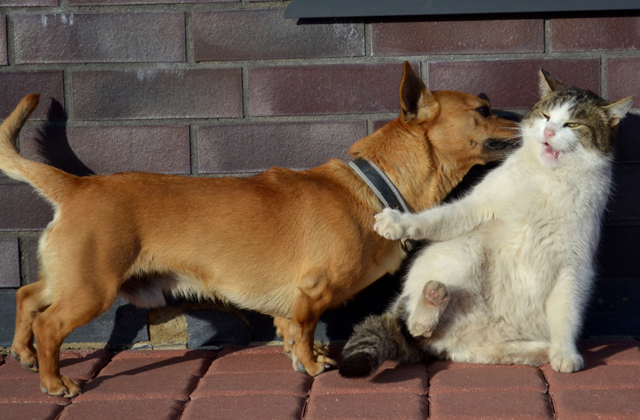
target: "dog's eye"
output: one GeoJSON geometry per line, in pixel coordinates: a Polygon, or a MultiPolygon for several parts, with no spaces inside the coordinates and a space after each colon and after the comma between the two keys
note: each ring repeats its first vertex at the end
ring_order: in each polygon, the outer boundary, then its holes
{"type": "Polygon", "coordinates": [[[487,118],[489,118],[491,115],[491,111],[489,107],[487,106],[481,106],[483,107],[476,108],[475,111],[479,113],[482,117],[487,118]]]}
{"type": "Polygon", "coordinates": [[[564,124],[564,127],[571,128],[576,128],[581,125],[578,123],[572,122],[568,122],[564,124]]]}

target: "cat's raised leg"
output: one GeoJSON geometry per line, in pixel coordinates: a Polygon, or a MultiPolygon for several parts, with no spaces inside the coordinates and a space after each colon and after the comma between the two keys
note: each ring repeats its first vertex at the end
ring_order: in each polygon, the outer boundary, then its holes
{"type": "Polygon", "coordinates": [[[416,306],[410,314],[407,320],[407,328],[411,336],[427,338],[431,336],[441,317],[449,301],[450,297],[449,293],[445,285],[439,281],[431,280],[426,283],[423,289],[422,294],[416,306]]]}
{"type": "Polygon", "coordinates": [[[378,234],[390,240],[396,240],[406,238],[419,240],[424,239],[439,241],[447,241],[469,233],[484,221],[492,219],[491,207],[486,205],[481,197],[477,198],[472,194],[458,201],[427,210],[418,214],[404,213],[387,208],[375,216],[374,228],[378,234]]]}
{"type": "Polygon", "coordinates": [[[424,249],[414,262],[410,269],[404,284],[401,296],[397,301],[403,305],[407,314],[405,319],[409,332],[416,337],[430,337],[437,326],[445,310],[450,304],[450,299],[457,299],[456,303],[465,302],[470,299],[481,299],[482,293],[480,282],[482,278],[482,260],[484,256],[484,246],[481,238],[474,236],[457,238],[451,241],[434,243],[424,249]]]}

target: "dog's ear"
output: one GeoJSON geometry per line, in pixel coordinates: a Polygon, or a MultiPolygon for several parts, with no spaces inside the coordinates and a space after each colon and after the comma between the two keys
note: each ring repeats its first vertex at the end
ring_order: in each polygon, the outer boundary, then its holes
{"type": "Polygon", "coordinates": [[[422,80],[414,71],[408,61],[404,61],[404,68],[402,80],[400,88],[400,103],[402,115],[405,121],[409,121],[416,118],[419,114],[420,109],[425,107],[432,94],[428,89],[422,80]]]}
{"type": "Polygon", "coordinates": [[[541,97],[549,93],[563,88],[564,86],[558,81],[552,77],[550,73],[543,69],[540,69],[540,91],[541,97]]]}

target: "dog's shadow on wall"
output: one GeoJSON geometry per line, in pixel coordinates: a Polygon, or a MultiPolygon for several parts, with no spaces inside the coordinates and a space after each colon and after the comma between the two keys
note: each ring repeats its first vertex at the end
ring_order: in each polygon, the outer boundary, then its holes
{"type": "Polygon", "coordinates": [[[79,176],[95,175],[95,172],[86,166],[77,156],[73,151],[70,146],[67,134],[67,123],[68,117],[64,108],[56,99],[52,99],[51,105],[47,113],[47,119],[48,123],[42,128],[38,130],[34,141],[36,142],[39,155],[48,164],[69,173],[79,176]]]}

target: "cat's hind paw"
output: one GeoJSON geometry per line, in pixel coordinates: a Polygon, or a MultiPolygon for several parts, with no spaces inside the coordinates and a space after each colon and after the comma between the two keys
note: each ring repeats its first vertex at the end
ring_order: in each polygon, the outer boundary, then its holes
{"type": "Polygon", "coordinates": [[[584,366],[584,359],[580,354],[576,353],[554,352],[552,351],[550,355],[550,360],[551,366],[555,371],[563,373],[570,373],[575,372],[581,370],[584,366]]]}
{"type": "Polygon", "coordinates": [[[380,213],[375,216],[375,221],[374,228],[378,234],[389,240],[397,240],[401,239],[405,236],[406,230],[402,222],[403,214],[397,210],[386,208],[380,213]]]}

